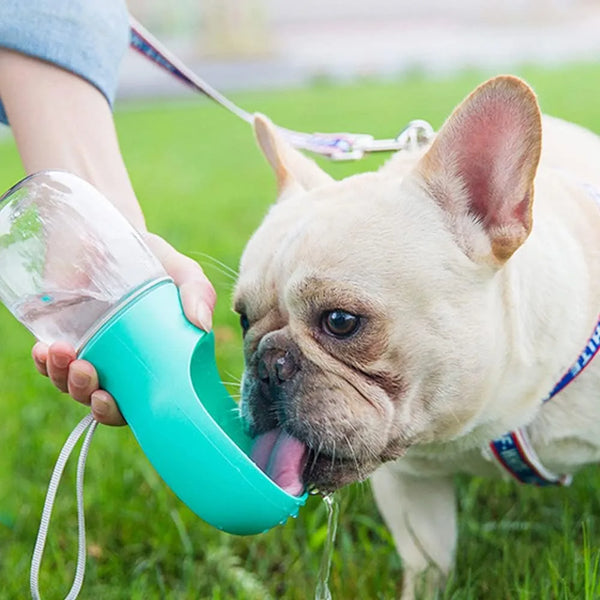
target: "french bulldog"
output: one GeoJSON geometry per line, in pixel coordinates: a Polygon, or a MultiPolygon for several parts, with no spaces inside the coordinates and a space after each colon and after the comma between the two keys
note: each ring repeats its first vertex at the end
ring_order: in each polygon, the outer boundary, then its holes
{"type": "Polygon", "coordinates": [[[403,599],[432,594],[452,565],[456,539],[456,514],[452,476],[460,471],[479,476],[506,476],[485,451],[489,441],[519,427],[525,427],[542,463],[560,474],[600,460],[600,359],[594,360],[576,381],[544,406],[542,400],[577,357],[596,324],[600,305],[600,206],[595,189],[600,189],[600,138],[576,125],[541,115],[535,94],[522,80],[502,75],[482,84],[457,107],[429,145],[418,151],[397,153],[378,172],[358,174],[337,182],[287,143],[265,116],[255,117],[255,135],[278,180],[278,200],[250,240],[242,256],[234,300],[244,334],[245,369],[242,381],[242,414],[256,440],[254,459],[280,485],[294,495],[309,486],[325,492],[370,476],[377,504],[391,532],[404,566],[403,599]]]}

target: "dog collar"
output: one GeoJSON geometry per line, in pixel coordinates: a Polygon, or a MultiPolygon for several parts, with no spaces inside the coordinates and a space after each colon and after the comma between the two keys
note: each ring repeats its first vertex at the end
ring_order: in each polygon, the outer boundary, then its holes
{"type": "MultiPolygon", "coordinates": [[[[553,473],[543,466],[530,442],[525,428],[520,428],[490,442],[489,447],[493,455],[499,463],[509,474],[522,483],[526,483],[539,486],[558,485],[568,485],[572,479],[570,475],[553,473]]],[[[578,377],[591,362],[600,349],[600,317],[593,332],[580,355],[547,396],[543,399],[542,404],[547,402],[578,377]]]]}

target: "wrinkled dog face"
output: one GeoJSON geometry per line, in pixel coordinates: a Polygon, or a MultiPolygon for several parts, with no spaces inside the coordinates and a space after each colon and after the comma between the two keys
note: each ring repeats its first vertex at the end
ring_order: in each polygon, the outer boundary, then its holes
{"type": "Polygon", "coordinates": [[[267,119],[256,117],[256,136],[279,181],[279,199],[249,243],[243,255],[234,301],[244,332],[245,369],[242,393],[242,413],[257,441],[254,458],[289,493],[299,493],[305,484],[328,490],[365,477],[381,463],[400,456],[412,445],[454,439],[485,419],[481,373],[493,362],[494,349],[504,335],[486,317],[485,309],[502,266],[528,235],[531,218],[532,181],[540,149],[515,143],[540,126],[534,97],[525,85],[512,78],[500,78],[479,89],[457,109],[424,157],[397,158],[376,173],[363,174],[336,182],[284,142],[267,119]],[[463,121],[497,111],[482,139],[463,139],[470,131],[463,121]],[[516,172],[488,183],[485,179],[500,153],[516,172]],[[505,210],[481,200],[486,193],[518,207],[505,210]]]}

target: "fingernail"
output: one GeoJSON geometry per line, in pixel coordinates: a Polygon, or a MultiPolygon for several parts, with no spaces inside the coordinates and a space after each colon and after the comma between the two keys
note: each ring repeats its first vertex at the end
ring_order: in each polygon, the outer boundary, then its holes
{"type": "Polygon", "coordinates": [[[42,343],[38,342],[32,349],[32,356],[36,362],[46,362],[48,357],[48,350],[47,346],[43,345],[42,343]]]}
{"type": "Polygon", "coordinates": [[[92,394],[91,398],[92,402],[92,411],[95,416],[100,417],[104,417],[108,414],[110,409],[107,401],[103,399],[100,395],[96,395],[92,394]]]}
{"type": "Polygon", "coordinates": [[[70,379],[72,384],[76,387],[83,388],[88,386],[91,381],[90,375],[84,372],[78,371],[73,371],[70,375],[70,379]]]}
{"type": "Polygon", "coordinates": [[[59,356],[52,356],[52,362],[57,368],[64,369],[70,364],[71,360],[69,356],[61,355],[57,355],[59,356]]]}
{"type": "Polygon", "coordinates": [[[210,332],[212,328],[212,313],[208,306],[203,302],[199,302],[196,309],[196,318],[197,318],[201,328],[206,332],[210,332]]]}

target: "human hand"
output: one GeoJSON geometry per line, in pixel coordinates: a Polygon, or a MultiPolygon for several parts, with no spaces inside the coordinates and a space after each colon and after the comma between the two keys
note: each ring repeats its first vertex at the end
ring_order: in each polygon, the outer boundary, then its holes
{"type": "MultiPolygon", "coordinates": [[[[206,330],[212,328],[212,313],[216,300],[215,291],[199,266],[192,260],[179,253],[160,237],[146,232],[145,220],[127,172],[119,146],[111,108],[104,94],[86,78],[44,60],[0,48],[0,86],[4,106],[27,174],[49,169],[64,170],[79,176],[96,187],[137,229],[178,286],[185,314],[192,323],[206,330]]],[[[70,393],[75,400],[91,406],[92,414],[100,423],[116,425],[125,423],[113,399],[106,391],[98,389],[97,373],[91,364],[76,359],[75,350],[62,342],[49,347],[38,342],[32,352],[37,370],[51,379],[58,389],[70,393]]]]}
{"type": "MultiPolygon", "coordinates": [[[[57,342],[49,346],[38,341],[33,348],[32,355],[37,371],[48,377],[58,389],[71,395],[76,401],[91,407],[92,414],[98,422],[108,425],[122,425],[126,424],[112,396],[107,391],[99,389],[98,374],[91,363],[77,359],[75,350],[66,343],[57,342]]],[[[198,264],[188,257],[179,253],[163,239],[155,234],[142,233],[144,240],[163,265],[178,287],[185,315],[192,323],[206,331],[212,329],[212,315],[216,301],[216,294],[212,285],[198,264]]]]}

